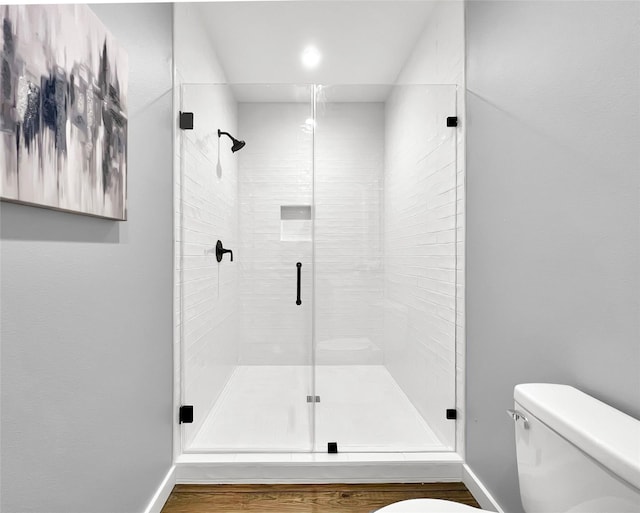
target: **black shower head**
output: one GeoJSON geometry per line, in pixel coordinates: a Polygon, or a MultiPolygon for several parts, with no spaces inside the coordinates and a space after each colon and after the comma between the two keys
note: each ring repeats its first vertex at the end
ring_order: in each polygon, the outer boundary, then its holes
{"type": "Polygon", "coordinates": [[[234,139],[233,142],[232,148],[232,152],[235,152],[241,149],[246,145],[245,141],[239,140],[234,139]]]}
{"type": "Polygon", "coordinates": [[[231,150],[235,153],[237,151],[238,151],[244,147],[246,143],[244,141],[236,139],[227,132],[221,131],[219,128],[218,133],[218,137],[222,136],[220,135],[225,135],[229,137],[232,141],[233,142],[231,150]]]}

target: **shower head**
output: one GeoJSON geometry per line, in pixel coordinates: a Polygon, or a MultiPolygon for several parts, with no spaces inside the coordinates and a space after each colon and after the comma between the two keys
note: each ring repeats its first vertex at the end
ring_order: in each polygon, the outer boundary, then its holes
{"type": "Polygon", "coordinates": [[[239,140],[234,140],[234,142],[232,146],[232,152],[235,152],[241,149],[246,145],[245,141],[239,140]]]}
{"type": "Polygon", "coordinates": [[[235,152],[240,150],[241,149],[246,145],[245,141],[239,140],[230,135],[228,132],[220,131],[222,130],[218,129],[218,136],[220,139],[221,135],[225,135],[229,137],[232,141],[233,142],[231,150],[235,153],[235,152]]]}

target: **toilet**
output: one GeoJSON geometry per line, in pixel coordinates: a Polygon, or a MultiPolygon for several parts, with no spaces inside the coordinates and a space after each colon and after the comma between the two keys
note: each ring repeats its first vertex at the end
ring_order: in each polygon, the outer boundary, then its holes
{"type": "MultiPolygon", "coordinates": [[[[506,411],[515,420],[515,437],[521,500],[525,513],[640,513],[640,421],[633,418],[570,386],[554,384],[520,384],[514,388],[515,409],[506,411]]],[[[475,513],[486,511],[450,501],[427,499],[411,499],[380,508],[376,513],[475,513]]]]}

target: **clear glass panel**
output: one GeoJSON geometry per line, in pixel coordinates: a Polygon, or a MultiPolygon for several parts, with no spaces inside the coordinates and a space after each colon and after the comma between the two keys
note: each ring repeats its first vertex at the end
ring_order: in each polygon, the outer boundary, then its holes
{"type": "Polygon", "coordinates": [[[313,391],[312,289],[313,128],[309,121],[313,117],[312,86],[184,85],[181,92],[181,111],[194,113],[194,130],[181,130],[180,224],[180,333],[182,352],[183,404],[194,405],[194,423],[183,425],[183,449],[188,452],[290,452],[311,450],[313,437],[313,391]],[[234,252],[223,254],[220,264],[216,257],[216,241],[234,252]],[[296,304],[298,265],[300,262],[301,304],[296,304]],[[234,153],[232,137],[246,142],[246,146],[234,153]]]}
{"type": "Polygon", "coordinates": [[[315,451],[327,451],[327,442],[337,442],[339,452],[415,451],[450,450],[455,449],[455,421],[445,419],[446,408],[455,408],[456,206],[456,130],[446,126],[446,118],[456,114],[456,86],[395,85],[391,86],[317,86],[315,128],[315,313],[316,393],[321,400],[316,409],[315,451]]]}

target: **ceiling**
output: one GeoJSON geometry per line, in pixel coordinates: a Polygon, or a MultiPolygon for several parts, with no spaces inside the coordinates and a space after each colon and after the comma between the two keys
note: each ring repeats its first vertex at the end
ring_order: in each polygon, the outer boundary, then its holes
{"type": "Polygon", "coordinates": [[[317,104],[343,102],[381,102],[385,101],[392,89],[392,85],[355,84],[345,85],[321,86],[288,84],[232,84],[230,87],[236,101],[241,102],[267,102],[271,103],[278,102],[310,103],[315,96],[317,104]]]}
{"type": "Polygon", "coordinates": [[[435,2],[426,0],[290,0],[286,1],[220,1],[200,4],[204,20],[229,83],[244,84],[248,83],[297,84],[321,83],[326,84],[393,84],[418,39],[435,2]],[[307,45],[315,45],[324,56],[316,70],[303,69],[299,55],[307,45]]]}

